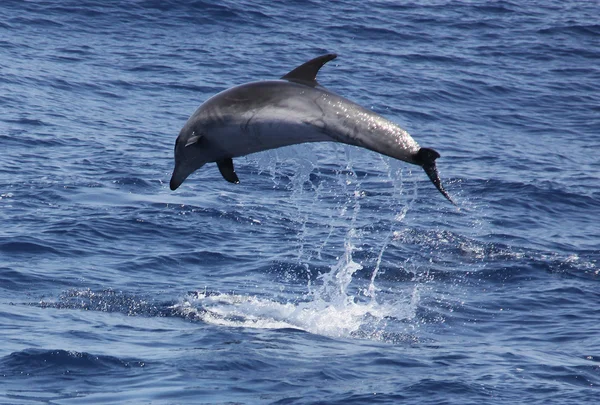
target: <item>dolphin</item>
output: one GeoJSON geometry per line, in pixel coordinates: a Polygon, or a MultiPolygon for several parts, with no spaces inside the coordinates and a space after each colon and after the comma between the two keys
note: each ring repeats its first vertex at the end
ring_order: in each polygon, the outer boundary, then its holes
{"type": "Polygon", "coordinates": [[[257,152],[301,143],[331,141],[365,148],[422,167],[435,186],[451,203],[455,204],[442,185],[434,162],[441,155],[433,149],[420,147],[407,132],[391,121],[357,104],[322,87],[316,80],[317,73],[324,64],[336,58],[337,54],[325,54],[302,64],[279,79],[247,83],[220,92],[203,103],[187,121],[177,137],[174,150],[175,165],[170,184],[170,190],[176,190],[188,176],[209,162],[215,162],[223,178],[232,183],[240,183],[231,159],[257,152]]]}

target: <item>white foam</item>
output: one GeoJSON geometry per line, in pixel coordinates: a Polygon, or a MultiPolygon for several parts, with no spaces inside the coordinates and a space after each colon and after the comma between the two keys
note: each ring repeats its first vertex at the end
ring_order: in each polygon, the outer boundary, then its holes
{"type": "Polygon", "coordinates": [[[282,301],[274,298],[235,294],[198,292],[186,296],[173,308],[183,316],[195,318],[207,323],[221,326],[271,329],[292,328],[328,337],[363,338],[381,340],[383,336],[396,333],[404,324],[400,321],[414,318],[419,299],[418,286],[401,286],[391,293],[382,294],[375,285],[384,252],[394,236],[395,227],[404,219],[408,209],[406,205],[398,202],[403,189],[401,172],[390,165],[388,159],[382,160],[388,175],[387,179],[393,186],[394,198],[389,201],[389,214],[390,227],[383,240],[367,287],[360,289],[352,285],[353,276],[364,267],[353,260],[353,254],[362,238],[361,227],[357,221],[361,207],[361,200],[367,196],[352,167],[352,148],[336,148],[330,156],[345,154],[346,167],[331,182],[314,184],[310,180],[310,175],[316,167],[310,158],[311,154],[302,149],[294,149],[292,156],[271,156],[258,166],[266,166],[276,183],[275,169],[277,162],[283,159],[293,166],[290,198],[301,224],[297,231],[298,250],[297,259],[299,264],[305,267],[308,280],[306,295],[282,301]],[[317,280],[311,280],[309,262],[316,257],[321,260],[322,250],[340,249],[339,240],[331,246],[327,246],[334,235],[339,235],[340,230],[343,236],[343,252],[330,267],[330,271],[320,275],[317,280]],[[309,224],[315,227],[324,227],[328,230],[318,243],[314,244],[307,228],[316,204],[320,210],[330,209],[329,224],[309,224]],[[305,185],[310,185],[309,192],[305,192],[305,185]]]}
{"type": "Polygon", "coordinates": [[[292,302],[278,302],[270,299],[253,296],[230,294],[207,295],[203,293],[187,295],[175,308],[184,316],[196,318],[207,323],[220,326],[271,329],[293,328],[319,335],[333,337],[354,338],[360,333],[361,337],[376,338],[386,331],[387,318],[393,317],[397,320],[414,318],[415,303],[411,296],[406,302],[380,304],[373,300],[366,302],[357,302],[350,297],[336,304],[319,299],[312,301],[296,303],[292,302]]]}
{"type": "Polygon", "coordinates": [[[414,318],[419,298],[419,293],[416,287],[382,303],[377,301],[373,290],[369,290],[369,297],[354,295],[348,291],[354,273],[362,267],[351,259],[352,248],[348,248],[345,255],[333,266],[331,271],[319,277],[321,283],[301,301],[280,302],[272,299],[249,295],[227,294],[209,294],[202,292],[187,295],[175,307],[183,316],[195,318],[207,323],[221,326],[272,329],[292,328],[323,336],[349,338],[357,337],[378,340],[388,331],[388,320],[392,318],[397,325],[402,320],[414,318]]]}

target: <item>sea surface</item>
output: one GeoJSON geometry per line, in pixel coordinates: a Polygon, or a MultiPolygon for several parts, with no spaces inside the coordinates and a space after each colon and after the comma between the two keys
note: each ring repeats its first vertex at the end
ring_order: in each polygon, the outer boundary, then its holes
{"type": "Polygon", "coordinates": [[[0,404],[600,404],[600,3],[594,0],[494,1],[268,1],[82,0],[30,1],[2,0],[0,4],[0,404]],[[438,169],[457,207],[443,198],[420,168],[355,147],[332,143],[298,145],[234,159],[241,184],[226,183],[212,163],[195,172],[175,193],[169,189],[175,139],[187,119],[202,102],[218,92],[249,81],[278,78],[304,62],[326,52],[340,55],[319,72],[320,84],[400,124],[421,145],[439,150],[438,169]]]}

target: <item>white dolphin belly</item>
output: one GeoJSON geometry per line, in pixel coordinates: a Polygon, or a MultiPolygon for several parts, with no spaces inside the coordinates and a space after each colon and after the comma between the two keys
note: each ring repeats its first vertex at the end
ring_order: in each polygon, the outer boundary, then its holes
{"type": "Polygon", "coordinates": [[[359,146],[399,159],[412,163],[412,156],[418,151],[419,146],[410,135],[396,124],[352,102],[318,87],[311,88],[298,84],[285,81],[253,82],[219,94],[207,102],[206,108],[198,112],[190,120],[196,120],[206,127],[208,122],[214,122],[214,130],[206,130],[206,139],[218,149],[231,157],[236,157],[269,149],[301,143],[327,141],[334,141],[359,146]],[[273,96],[255,99],[247,97],[246,93],[254,93],[257,88],[261,88],[262,92],[273,96]]]}

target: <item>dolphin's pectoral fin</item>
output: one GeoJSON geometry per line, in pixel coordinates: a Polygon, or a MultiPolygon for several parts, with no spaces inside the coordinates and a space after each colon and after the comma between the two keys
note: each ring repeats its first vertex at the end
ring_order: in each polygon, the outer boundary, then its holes
{"type": "Polygon", "coordinates": [[[432,182],[436,187],[452,204],[457,205],[455,203],[447,192],[442,185],[441,180],[438,173],[436,165],[435,160],[440,157],[439,153],[433,149],[427,148],[420,148],[415,157],[415,162],[420,165],[421,165],[432,182]]]}
{"type": "Polygon", "coordinates": [[[318,84],[316,80],[317,73],[324,64],[336,58],[337,54],[325,54],[309,61],[301,65],[282,77],[281,79],[312,86],[317,86],[318,84]]]}
{"type": "Polygon", "coordinates": [[[232,158],[226,158],[216,161],[217,165],[220,172],[224,178],[227,182],[238,184],[239,180],[237,175],[234,170],[233,162],[232,158]]]}

